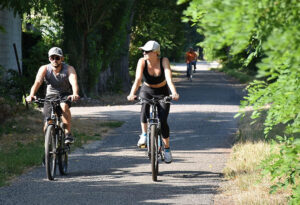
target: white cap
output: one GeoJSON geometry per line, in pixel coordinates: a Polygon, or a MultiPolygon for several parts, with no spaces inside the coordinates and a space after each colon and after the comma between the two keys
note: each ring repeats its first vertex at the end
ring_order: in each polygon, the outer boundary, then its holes
{"type": "Polygon", "coordinates": [[[49,50],[48,55],[49,57],[53,55],[61,56],[62,58],[63,54],[62,49],[57,47],[53,47],[49,50]]]}
{"type": "Polygon", "coordinates": [[[151,40],[147,42],[143,47],[139,47],[139,49],[146,51],[152,51],[150,50],[160,53],[160,47],[159,43],[158,43],[155,41],[151,40]]]}

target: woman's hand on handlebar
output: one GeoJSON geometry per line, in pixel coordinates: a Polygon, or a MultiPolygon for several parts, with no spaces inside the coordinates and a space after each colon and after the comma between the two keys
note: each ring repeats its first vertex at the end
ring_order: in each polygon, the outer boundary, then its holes
{"type": "Polygon", "coordinates": [[[176,100],[176,102],[179,98],[179,94],[177,93],[175,93],[171,95],[173,100],[176,100]]]}
{"type": "Polygon", "coordinates": [[[79,101],[80,96],[76,94],[75,94],[68,96],[68,100],[69,99],[73,102],[77,101],[78,99],[79,101]]]}
{"type": "Polygon", "coordinates": [[[133,101],[138,98],[137,97],[136,95],[128,95],[127,98],[128,101],[133,101]]]}

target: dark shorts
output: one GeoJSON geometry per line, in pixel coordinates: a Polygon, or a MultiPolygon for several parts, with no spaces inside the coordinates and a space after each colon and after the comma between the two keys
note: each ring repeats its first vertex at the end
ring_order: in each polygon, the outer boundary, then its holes
{"type": "Polygon", "coordinates": [[[154,97],[158,97],[169,96],[170,94],[171,93],[169,88],[168,85],[166,85],[160,88],[152,88],[143,84],[139,93],[139,97],[147,99],[152,99],[154,97]]]}
{"type": "MultiPolygon", "coordinates": [[[[50,100],[61,98],[63,100],[68,100],[64,103],[66,103],[70,109],[71,107],[71,101],[66,98],[70,95],[72,94],[69,93],[63,93],[65,94],[57,95],[50,95],[45,97],[45,99],[50,100]]],[[[51,117],[51,108],[52,108],[50,103],[49,102],[45,102],[44,105],[43,110],[44,118],[44,122],[47,122],[51,117]]]]}

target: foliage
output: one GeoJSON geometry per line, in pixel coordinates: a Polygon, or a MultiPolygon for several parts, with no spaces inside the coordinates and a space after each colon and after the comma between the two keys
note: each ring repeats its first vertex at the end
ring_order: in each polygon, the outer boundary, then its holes
{"type": "MultiPolygon", "coordinates": [[[[218,53],[221,49],[228,48],[228,56],[224,59],[229,59],[233,56],[244,65],[247,65],[257,57],[262,58],[256,65],[258,68],[258,80],[253,81],[248,88],[249,94],[242,103],[242,107],[251,106],[256,110],[253,115],[253,119],[259,117],[260,113],[263,108],[268,107],[267,117],[265,121],[265,131],[266,137],[275,125],[282,124],[286,125],[285,135],[281,137],[283,144],[279,155],[273,154],[264,164],[265,170],[275,179],[279,180],[277,185],[271,187],[274,188],[288,184],[292,186],[293,192],[290,203],[294,203],[300,200],[299,195],[299,178],[300,172],[299,163],[300,103],[300,52],[299,48],[300,38],[300,5],[298,1],[294,0],[272,1],[274,0],[262,0],[258,2],[253,0],[248,1],[230,0],[217,0],[213,1],[193,0],[185,13],[187,19],[192,21],[199,27],[199,31],[205,35],[205,39],[203,43],[205,53],[210,59],[218,57],[218,53]],[[242,53],[248,54],[243,57],[237,57],[242,53]]],[[[180,3],[185,1],[181,0],[180,3]]]]}
{"type": "Polygon", "coordinates": [[[59,6],[58,2],[61,0],[25,0],[27,1],[21,0],[1,0],[0,7],[0,9],[7,8],[11,9],[13,10],[15,14],[20,14],[21,16],[25,13],[28,14],[32,11],[36,11],[36,12],[45,10],[48,14],[55,13],[55,11],[59,10],[59,6]]]}
{"type": "MultiPolygon", "coordinates": [[[[130,15],[133,1],[124,1],[126,0],[116,1],[103,0],[83,1],[78,0],[76,1],[62,1],[64,28],[64,46],[69,56],[71,64],[78,70],[80,88],[84,95],[93,94],[98,94],[98,90],[97,86],[99,82],[99,73],[110,68],[111,68],[111,72],[118,74],[121,66],[113,66],[114,61],[117,61],[120,57],[128,54],[128,51],[124,45],[129,31],[126,27],[130,19],[130,15]]],[[[118,82],[118,78],[113,76],[113,81],[118,82]]],[[[107,82],[100,82],[105,84],[107,82]]]]}
{"type": "Polygon", "coordinates": [[[130,68],[135,69],[136,64],[138,60],[142,55],[140,50],[137,49],[142,46],[149,40],[155,40],[160,43],[161,46],[162,56],[166,56],[170,58],[170,60],[178,60],[182,56],[182,52],[184,49],[185,37],[184,39],[185,24],[181,23],[181,12],[187,7],[184,5],[178,6],[175,1],[171,0],[160,0],[154,1],[140,0],[136,2],[134,13],[134,17],[133,21],[131,37],[130,56],[130,68]]]}

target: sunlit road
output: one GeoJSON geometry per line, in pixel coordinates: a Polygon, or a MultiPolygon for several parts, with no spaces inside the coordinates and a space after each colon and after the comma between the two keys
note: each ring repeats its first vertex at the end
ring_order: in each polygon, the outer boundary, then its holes
{"type": "Polygon", "coordinates": [[[69,175],[65,176],[58,176],[55,181],[51,182],[45,179],[45,172],[43,167],[36,168],[18,178],[9,186],[0,188],[0,204],[214,204],[214,198],[221,180],[223,169],[230,151],[232,135],[236,132],[236,122],[233,117],[238,110],[242,86],[228,79],[222,74],[208,70],[209,64],[202,62],[194,75],[193,82],[188,81],[185,76],[185,64],[178,64],[172,68],[179,71],[184,79],[176,84],[181,100],[172,104],[169,119],[171,134],[171,145],[173,153],[173,163],[169,164],[160,163],[158,182],[152,182],[150,164],[145,154],[145,150],[137,149],[136,144],[140,132],[139,117],[140,106],[136,105],[101,107],[72,107],[73,116],[82,118],[107,119],[121,120],[126,122],[104,140],[88,145],[83,149],[78,149],[70,155],[69,175]]]}

